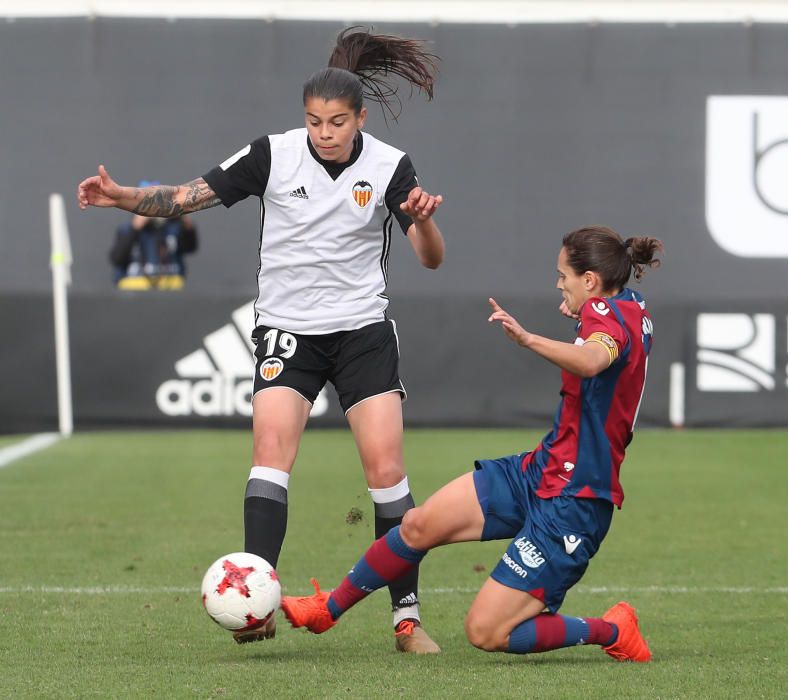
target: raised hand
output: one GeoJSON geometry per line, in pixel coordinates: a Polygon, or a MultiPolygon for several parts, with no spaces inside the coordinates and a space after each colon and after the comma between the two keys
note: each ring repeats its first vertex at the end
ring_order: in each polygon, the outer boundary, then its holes
{"type": "Polygon", "coordinates": [[[527,331],[507,312],[491,297],[488,299],[493,311],[487,322],[499,321],[504,331],[508,337],[523,347],[527,347],[531,334],[527,331]]]}
{"type": "Polygon", "coordinates": [[[111,178],[103,165],[99,165],[98,174],[84,180],[78,185],[77,198],[80,208],[85,210],[88,206],[107,207],[116,206],[123,197],[123,189],[111,178]]]}
{"type": "Polygon", "coordinates": [[[407,200],[399,205],[401,210],[415,221],[425,221],[431,217],[442,203],[443,199],[441,195],[431,195],[420,187],[417,186],[409,192],[407,200]]]}

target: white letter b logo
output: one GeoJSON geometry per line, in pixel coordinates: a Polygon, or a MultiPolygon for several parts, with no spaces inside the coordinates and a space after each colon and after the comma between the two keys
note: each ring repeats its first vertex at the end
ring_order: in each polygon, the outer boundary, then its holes
{"type": "Polygon", "coordinates": [[[707,100],[706,173],[706,221],[711,235],[722,248],[735,255],[745,257],[788,257],[788,97],[752,96],[710,96],[707,100]]]}

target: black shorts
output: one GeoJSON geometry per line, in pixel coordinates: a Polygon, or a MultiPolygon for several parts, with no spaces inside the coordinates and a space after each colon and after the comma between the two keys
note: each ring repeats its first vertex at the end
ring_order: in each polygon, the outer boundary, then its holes
{"type": "Polygon", "coordinates": [[[256,346],[255,355],[256,361],[254,385],[254,393],[273,387],[289,387],[313,404],[326,382],[330,381],[336,389],[342,409],[346,413],[359,402],[376,395],[397,391],[404,401],[406,393],[398,375],[399,349],[394,321],[388,320],[368,325],[358,329],[321,335],[303,335],[259,325],[251,335],[256,346]]]}

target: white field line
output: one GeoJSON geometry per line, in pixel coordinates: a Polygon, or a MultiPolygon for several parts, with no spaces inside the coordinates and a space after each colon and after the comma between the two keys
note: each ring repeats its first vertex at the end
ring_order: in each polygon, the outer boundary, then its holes
{"type": "Polygon", "coordinates": [[[57,442],[61,439],[61,435],[56,433],[41,433],[33,436],[19,443],[0,449],[0,468],[5,467],[15,461],[47,447],[57,442]]]}
{"type": "MultiPolygon", "coordinates": [[[[788,586],[766,587],[735,587],[653,586],[603,586],[599,587],[579,586],[573,591],[584,594],[713,594],[756,595],[769,594],[788,595],[788,586]]],[[[198,594],[200,589],[195,586],[182,587],[174,586],[159,586],[155,587],[120,585],[96,586],[42,586],[22,585],[20,586],[0,586],[0,594],[38,593],[45,594],[98,595],[135,594],[198,594]]],[[[422,593],[431,595],[438,594],[475,594],[479,588],[463,587],[421,588],[422,593]]],[[[306,595],[308,591],[294,591],[292,595],[306,595]]]]}

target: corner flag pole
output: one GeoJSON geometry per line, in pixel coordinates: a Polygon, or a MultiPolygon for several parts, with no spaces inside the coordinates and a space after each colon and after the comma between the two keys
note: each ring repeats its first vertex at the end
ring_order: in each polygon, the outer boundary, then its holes
{"type": "Polygon", "coordinates": [[[56,193],[50,195],[49,202],[51,249],[50,267],[52,271],[56,361],[58,397],[59,430],[61,435],[67,436],[73,433],[73,418],[69,342],[69,333],[67,295],[67,287],[71,282],[71,270],[72,257],[63,196],[56,193]]]}

